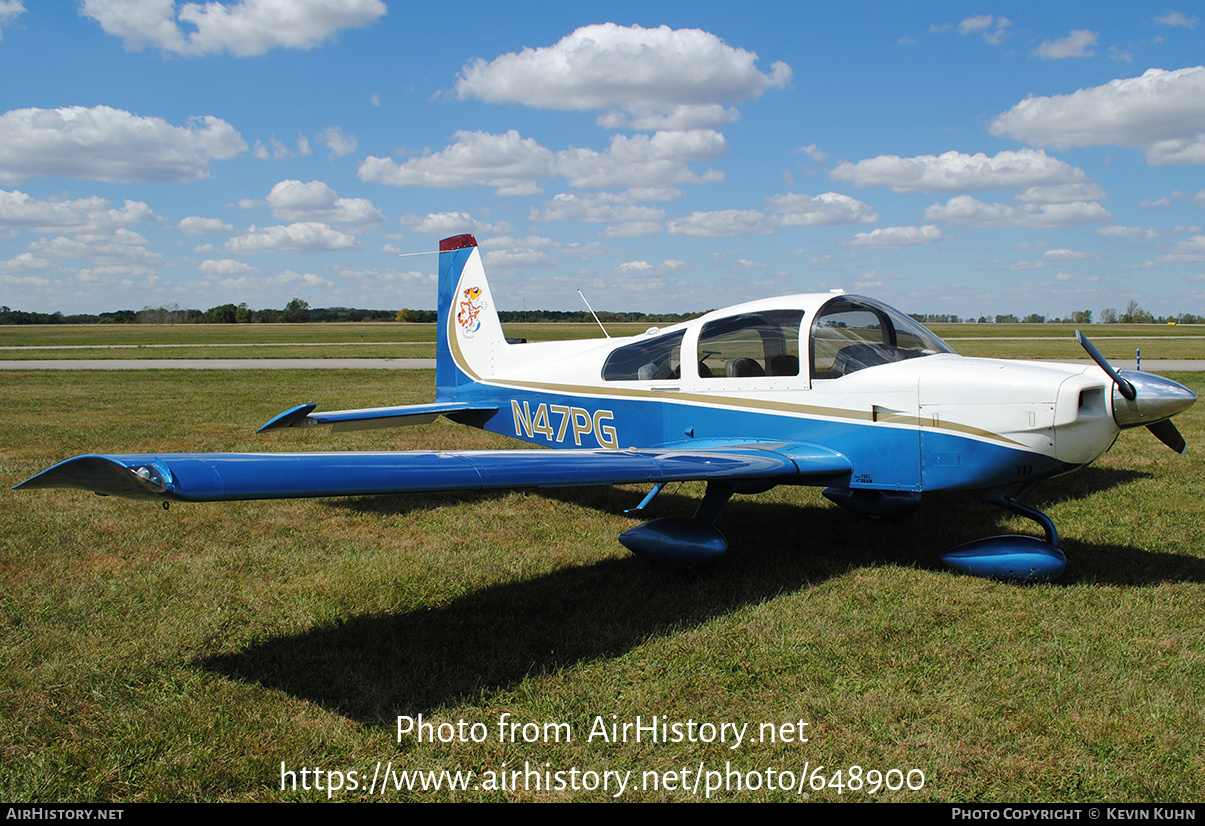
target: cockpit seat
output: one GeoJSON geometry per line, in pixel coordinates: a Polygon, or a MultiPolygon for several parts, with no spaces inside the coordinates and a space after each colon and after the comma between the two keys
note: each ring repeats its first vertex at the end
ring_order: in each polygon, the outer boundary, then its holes
{"type": "Polygon", "coordinates": [[[745,357],[740,357],[727,360],[725,367],[725,373],[726,377],[760,377],[766,374],[760,363],[753,359],[745,357]]]}

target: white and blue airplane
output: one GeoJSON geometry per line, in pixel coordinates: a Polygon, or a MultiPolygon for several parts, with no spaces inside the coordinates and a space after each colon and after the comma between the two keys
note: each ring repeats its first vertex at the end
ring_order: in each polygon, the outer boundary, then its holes
{"type": "Polygon", "coordinates": [[[340,431],[429,423],[439,416],[555,450],[323,453],[86,455],[67,460],[16,486],[20,488],[78,488],[104,495],[171,501],[205,501],[624,484],[652,484],[637,513],[669,482],[704,481],[707,489],[693,518],[660,517],[625,532],[619,540],[634,553],[663,564],[698,568],[723,559],[728,543],[714,524],[733,493],[758,493],[783,484],[823,486],[826,497],[851,510],[873,515],[903,515],[918,507],[923,491],[960,490],[1038,522],[1045,536],[1001,536],[978,540],[949,551],[941,558],[960,571],[1002,579],[1049,580],[1061,575],[1066,564],[1052,520],[1008,492],[1088,464],[1110,447],[1121,429],[1143,425],[1179,453],[1186,445],[1170,418],[1193,404],[1196,394],[1174,381],[1147,373],[1119,373],[1077,332],[1094,366],[963,358],[922,325],[880,302],[840,292],[794,295],[745,303],[632,337],[531,343],[505,339],[474,237],[461,235],[440,242],[436,398],[433,404],[325,412],[308,403],[285,411],[260,428],[260,432],[325,425],[340,431]]]}

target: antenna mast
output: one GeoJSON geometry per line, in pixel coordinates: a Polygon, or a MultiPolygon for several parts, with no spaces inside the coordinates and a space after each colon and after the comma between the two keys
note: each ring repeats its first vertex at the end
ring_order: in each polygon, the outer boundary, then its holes
{"type": "Polygon", "coordinates": [[[606,338],[611,338],[607,332],[596,314],[580,289],[576,290],[582,298],[587,307],[597,323],[598,323],[606,338]]]}

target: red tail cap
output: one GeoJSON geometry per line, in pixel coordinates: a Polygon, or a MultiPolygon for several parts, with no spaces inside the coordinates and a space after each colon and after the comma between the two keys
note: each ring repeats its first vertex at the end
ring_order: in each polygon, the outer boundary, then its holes
{"type": "Polygon", "coordinates": [[[464,248],[477,247],[477,242],[473,235],[469,234],[462,234],[441,240],[439,249],[441,253],[447,251],[452,251],[464,248]]]}

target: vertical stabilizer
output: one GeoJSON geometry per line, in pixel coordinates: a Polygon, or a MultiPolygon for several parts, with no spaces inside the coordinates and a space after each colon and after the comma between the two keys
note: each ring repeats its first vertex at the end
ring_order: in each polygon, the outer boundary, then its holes
{"type": "Polygon", "coordinates": [[[486,277],[475,238],[471,235],[459,235],[440,241],[438,293],[437,366],[437,396],[454,395],[455,388],[472,383],[493,373],[492,365],[500,349],[507,346],[486,277]]]}

